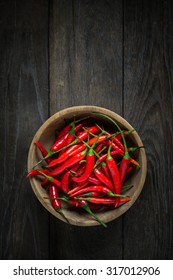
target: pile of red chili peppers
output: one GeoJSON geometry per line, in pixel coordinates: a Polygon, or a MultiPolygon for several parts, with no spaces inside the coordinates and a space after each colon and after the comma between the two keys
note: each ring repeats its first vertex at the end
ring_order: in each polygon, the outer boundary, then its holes
{"type": "Polygon", "coordinates": [[[127,137],[134,131],[122,130],[116,122],[108,116],[97,113],[93,114],[93,118],[91,116],[71,121],[56,134],[55,140],[48,152],[38,140],[35,144],[42,154],[42,158],[27,175],[29,177],[37,176],[40,181],[41,186],[47,191],[49,198],[54,209],[62,215],[64,215],[62,207],[62,200],[71,207],[78,209],[82,208],[86,211],[103,226],[106,227],[105,223],[99,219],[98,215],[96,215],[96,211],[105,210],[118,207],[127,202],[130,201],[130,197],[125,194],[127,189],[131,187],[126,184],[127,180],[131,175],[139,164],[134,157],[134,152],[140,147],[133,147],[126,144],[130,142],[127,137]],[[95,116],[100,116],[106,120],[108,125],[96,121],[95,116]]]}

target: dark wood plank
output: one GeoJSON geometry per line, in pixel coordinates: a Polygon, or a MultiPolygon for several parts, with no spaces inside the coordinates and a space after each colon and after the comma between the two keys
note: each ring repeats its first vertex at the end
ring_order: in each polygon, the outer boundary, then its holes
{"type": "Polygon", "coordinates": [[[99,6],[97,1],[76,1],[53,1],[50,19],[50,81],[51,103],[51,112],[53,113],[62,108],[75,105],[97,105],[106,107],[114,110],[120,113],[122,105],[121,97],[122,89],[122,5],[121,1],[99,1],[99,6]]]}
{"type": "Polygon", "coordinates": [[[172,173],[173,135],[172,128],[173,116],[172,89],[173,81],[172,77],[173,47],[173,35],[172,31],[173,13],[173,6],[171,1],[125,1],[124,18],[124,114],[126,118],[137,130],[141,136],[145,146],[148,160],[148,171],[146,183],[143,191],[139,199],[131,209],[124,217],[124,259],[173,259],[173,223],[172,219],[173,205],[172,173]]]}
{"type": "MultiPolygon", "coordinates": [[[[61,109],[69,106],[78,105],[97,105],[105,107],[121,113],[122,105],[122,1],[85,1],[52,1],[50,20],[50,93],[51,99],[50,110],[52,114],[61,109]]],[[[106,230],[100,227],[82,228],[68,225],[56,220],[51,216],[50,241],[50,252],[52,258],[61,259],[122,259],[122,219],[120,218],[109,224],[106,230]]]]}
{"type": "Polygon", "coordinates": [[[0,157],[0,179],[1,183],[0,194],[0,203],[1,207],[0,218],[1,229],[0,240],[0,259],[39,259],[48,258],[48,215],[36,198],[31,189],[29,182],[25,179],[27,163],[27,156],[30,143],[36,131],[48,116],[48,65],[47,61],[48,45],[48,4],[46,0],[36,1],[8,1],[0,1],[0,58],[1,62],[0,85],[1,96],[0,127],[1,132],[0,143],[1,150],[0,157]]]}

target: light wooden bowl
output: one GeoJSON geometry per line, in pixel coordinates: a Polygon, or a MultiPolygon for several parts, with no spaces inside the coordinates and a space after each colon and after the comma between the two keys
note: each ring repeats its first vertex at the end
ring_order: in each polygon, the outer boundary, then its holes
{"type": "MultiPolygon", "coordinates": [[[[55,114],[48,119],[38,130],[33,139],[29,150],[28,161],[28,171],[30,171],[33,167],[40,159],[40,155],[37,149],[34,144],[35,141],[39,141],[48,149],[49,149],[54,140],[55,130],[58,128],[62,128],[66,123],[65,121],[73,119],[75,115],[75,117],[79,117],[83,116],[88,115],[92,112],[99,112],[107,115],[116,121],[121,127],[129,130],[133,128],[126,120],[117,114],[107,109],[101,107],[93,106],[75,106],[60,111],[55,114]]],[[[96,213],[103,222],[107,223],[117,218],[127,211],[134,203],[139,196],[143,188],[146,176],[147,167],[147,163],[146,156],[144,148],[138,150],[137,155],[137,159],[140,164],[141,168],[136,172],[132,176],[129,183],[133,185],[131,189],[126,192],[131,197],[131,201],[124,204],[118,208],[111,210],[96,213]]],[[[94,219],[85,212],[73,211],[69,210],[64,203],[63,207],[63,211],[68,220],[69,223],[74,225],[81,226],[91,226],[100,225],[94,219]]],[[[62,216],[53,209],[49,200],[50,199],[44,199],[47,195],[46,191],[42,188],[38,179],[33,177],[29,179],[33,190],[35,194],[38,199],[47,210],[53,215],[62,221],[67,222],[62,216]]],[[[140,146],[144,146],[137,132],[135,131],[129,136],[131,141],[134,145],[140,146]]]]}

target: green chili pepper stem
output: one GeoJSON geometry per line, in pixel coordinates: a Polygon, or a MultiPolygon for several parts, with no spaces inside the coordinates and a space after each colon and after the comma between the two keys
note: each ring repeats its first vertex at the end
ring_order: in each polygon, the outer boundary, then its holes
{"type": "Polygon", "coordinates": [[[52,156],[53,154],[54,156],[54,152],[50,150],[46,156],[44,157],[33,166],[33,170],[34,169],[46,159],[52,156]]]}
{"type": "Polygon", "coordinates": [[[94,153],[99,159],[99,154],[94,151],[92,147],[93,146],[91,146],[84,141],[82,139],[82,143],[86,145],[87,148],[88,146],[89,150],[88,154],[90,154],[90,155],[94,153]]]}
{"type": "Polygon", "coordinates": [[[51,176],[49,176],[42,172],[38,170],[38,172],[51,182],[53,179],[53,177],[51,176]]]}
{"type": "Polygon", "coordinates": [[[125,153],[124,154],[124,158],[126,159],[130,159],[130,155],[129,155],[126,141],[122,131],[120,127],[112,118],[105,114],[97,112],[93,112],[93,114],[99,115],[104,117],[111,121],[117,128],[119,131],[122,137],[123,142],[124,146],[125,153]]]}
{"type": "Polygon", "coordinates": [[[130,152],[134,152],[139,149],[144,148],[144,146],[141,146],[137,147],[130,147],[129,150],[130,152]]]}
{"type": "Polygon", "coordinates": [[[86,116],[86,117],[81,118],[77,120],[73,119],[75,120],[72,122],[77,123],[86,119],[90,118],[90,116],[86,116]]]}
{"type": "Polygon", "coordinates": [[[112,142],[109,146],[107,154],[107,160],[113,159],[112,158],[112,157],[110,153],[111,152],[112,144],[112,142]]]}
{"type": "Polygon", "coordinates": [[[73,122],[70,124],[71,128],[69,132],[69,135],[74,136],[76,136],[75,132],[74,128],[75,130],[75,122],[73,122]]]}
{"type": "Polygon", "coordinates": [[[69,221],[63,212],[61,208],[57,209],[54,210],[61,215],[66,221],[68,224],[69,222],[69,221]]]}
{"type": "Polygon", "coordinates": [[[103,226],[106,228],[107,228],[107,226],[104,222],[100,220],[98,216],[93,212],[91,210],[88,205],[89,204],[86,204],[81,207],[87,212],[98,222],[103,226]]]}
{"type": "Polygon", "coordinates": [[[121,194],[122,194],[133,187],[133,185],[125,185],[122,187],[121,194]]]}

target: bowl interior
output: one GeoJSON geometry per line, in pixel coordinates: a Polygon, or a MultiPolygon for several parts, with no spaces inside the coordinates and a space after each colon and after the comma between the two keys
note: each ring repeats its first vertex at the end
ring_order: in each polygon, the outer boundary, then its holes
{"type": "MultiPolygon", "coordinates": [[[[107,109],[95,106],[78,106],[74,107],[71,107],[58,112],[48,119],[39,129],[35,135],[33,139],[29,150],[28,161],[28,171],[30,171],[33,167],[42,157],[38,150],[34,144],[35,141],[39,141],[49,150],[55,138],[55,131],[59,130],[76,117],[75,118],[77,119],[90,116],[98,122],[107,126],[109,126],[113,131],[116,127],[103,117],[101,116],[93,116],[92,112],[96,112],[105,114],[115,120],[122,129],[126,129],[130,130],[134,128],[127,122],[127,121],[117,114],[107,109]]],[[[135,157],[140,164],[141,168],[136,172],[128,179],[127,184],[134,185],[131,189],[126,192],[131,198],[131,200],[123,205],[115,209],[97,212],[98,217],[106,223],[118,217],[127,211],[131,207],[138,197],[143,187],[145,181],[147,165],[145,151],[143,147],[135,153],[135,157]]],[[[69,222],[70,224],[82,226],[90,226],[99,225],[98,222],[93,219],[86,213],[82,211],[78,211],[70,209],[67,207],[66,203],[62,203],[63,210],[64,214],[67,219],[58,213],[53,209],[47,194],[46,190],[42,188],[38,179],[33,177],[29,179],[34,192],[38,199],[47,210],[52,214],[65,222],[69,222]]],[[[133,131],[128,137],[128,142],[129,140],[131,146],[137,146],[141,147],[143,144],[137,132],[133,131]]]]}

